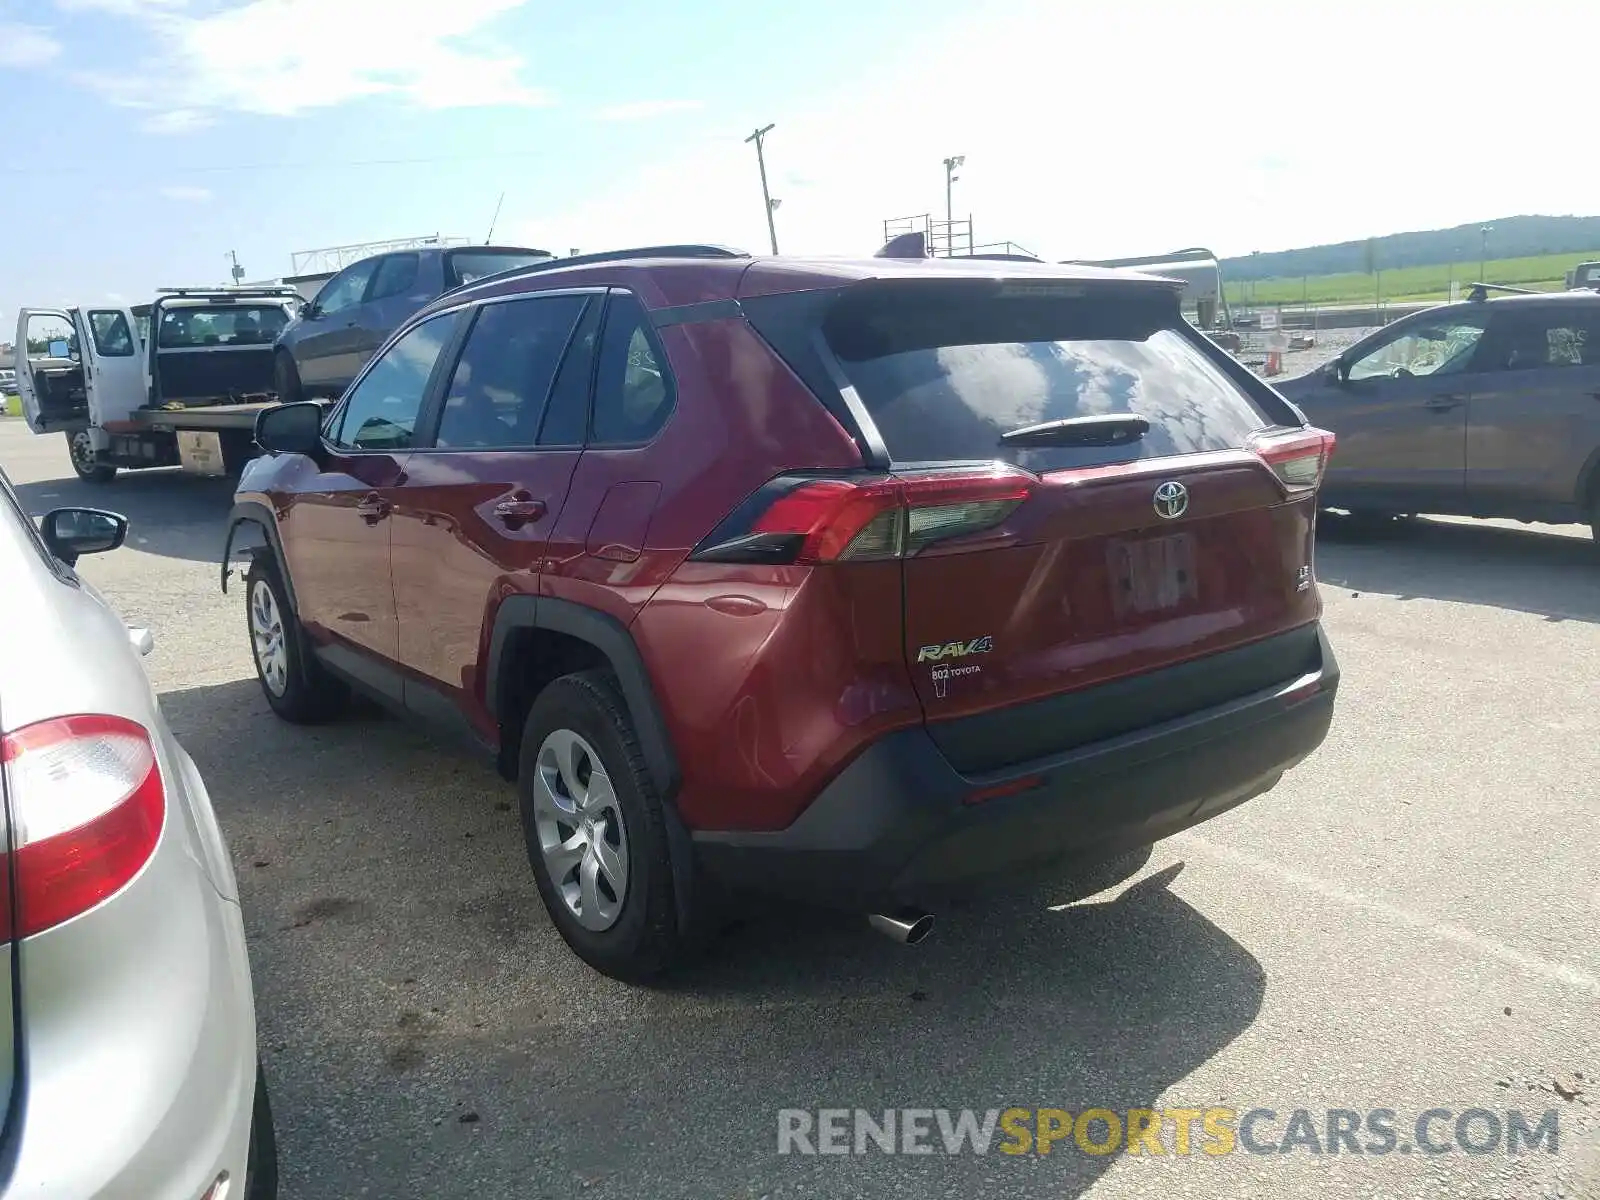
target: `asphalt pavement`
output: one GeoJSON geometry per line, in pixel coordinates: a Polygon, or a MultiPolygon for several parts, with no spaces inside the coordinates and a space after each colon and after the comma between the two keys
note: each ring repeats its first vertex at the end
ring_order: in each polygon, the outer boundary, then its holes
{"type": "MultiPolygon", "coordinates": [[[[1272,792],[1125,865],[1130,877],[1073,904],[1083,880],[1049,880],[1023,896],[970,902],[947,913],[923,946],[899,948],[850,916],[754,907],[702,963],[658,989],[628,988],[593,974],[567,951],[544,914],[527,866],[510,789],[488,771],[391,718],[366,710],[314,731],[283,725],[267,709],[251,671],[242,595],[217,587],[229,485],[166,472],[131,474],[98,488],[73,479],[63,441],[0,419],[0,460],[33,512],[83,502],[127,512],[134,531],[123,551],[82,561],[81,572],[156,640],[147,666],[171,723],[203,771],[234,854],[251,943],[263,1056],[274,1099],[285,1197],[717,1197],[1040,1196],[1600,1197],[1600,555],[1581,529],[1420,519],[1362,538],[1327,520],[1317,558],[1329,632],[1344,672],[1336,723],[1325,747],[1272,792]],[[1261,1109],[1252,1145],[1224,1154],[1087,1153],[1069,1135],[1048,1153],[925,1154],[778,1154],[780,1109],[997,1109],[1261,1109]],[[1409,1137],[1419,1115],[1433,1108],[1437,1142],[1449,1145],[1458,1114],[1482,1108],[1502,1131],[1556,1113],[1557,1146],[1432,1153],[1409,1137]],[[1328,1152],[1329,1110],[1393,1110],[1400,1135],[1392,1152],[1328,1152]],[[1308,1110],[1319,1152],[1290,1134],[1299,1108],[1308,1110]]],[[[1487,1145],[1488,1121],[1473,1116],[1466,1142],[1487,1145]]]]}

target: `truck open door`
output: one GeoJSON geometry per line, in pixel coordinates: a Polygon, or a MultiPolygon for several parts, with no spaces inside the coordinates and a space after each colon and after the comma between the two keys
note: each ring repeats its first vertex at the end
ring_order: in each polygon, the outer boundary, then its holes
{"type": "Polygon", "coordinates": [[[19,309],[15,342],[16,380],[25,418],[31,430],[37,434],[87,417],[82,368],[72,359],[73,351],[69,334],[75,327],[71,314],[63,309],[19,309]],[[47,340],[44,346],[35,345],[42,338],[47,340]]]}
{"type": "Polygon", "coordinates": [[[117,422],[125,422],[135,410],[144,405],[147,394],[146,359],[133,313],[127,308],[96,307],[78,310],[79,345],[84,347],[87,370],[88,401],[91,423],[97,427],[114,429],[117,422]]]}

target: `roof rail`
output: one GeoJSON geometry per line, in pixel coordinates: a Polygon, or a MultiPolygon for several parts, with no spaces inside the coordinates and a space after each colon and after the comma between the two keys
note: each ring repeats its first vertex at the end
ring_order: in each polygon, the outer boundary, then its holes
{"type": "Polygon", "coordinates": [[[452,292],[494,281],[503,280],[552,269],[634,259],[655,258],[722,259],[751,258],[749,252],[729,247],[707,244],[668,244],[605,251],[552,259],[511,268],[480,277],[451,289],[452,292]]]}
{"type": "Polygon", "coordinates": [[[1483,302],[1487,300],[1489,291],[1502,292],[1510,294],[1535,295],[1540,294],[1536,289],[1532,289],[1513,286],[1479,282],[1471,285],[1467,298],[1468,302],[1483,302]]]}
{"type": "Polygon", "coordinates": [[[179,297],[234,298],[257,296],[299,296],[298,289],[288,285],[221,285],[209,287],[173,287],[156,289],[157,295],[179,297]]]}

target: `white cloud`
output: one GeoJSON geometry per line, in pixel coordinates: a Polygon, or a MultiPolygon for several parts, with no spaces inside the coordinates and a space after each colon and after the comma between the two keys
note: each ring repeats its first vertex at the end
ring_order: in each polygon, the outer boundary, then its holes
{"type": "Polygon", "coordinates": [[[56,59],[61,54],[61,44],[45,29],[38,26],[4,22],[0,22],[0,66],[24,68],[43,65],[56,59]]]}
{"type": "Polygon", "coordinates": [[[190,133],[215,124],[217,119],[206,113],[192,109],[172,109],[160,112],[140,122],[139,128],[144,132],[163,135],[178,135],[190,133]]]}
{"type": "Polygon", "coordinates": [[[494,47],[484,36],[484,26],[527,0],[454,0],[437,6],[401,5],[389,0],[252,0],[201,13],[178,0],[56,0],[73,7],[103,9],[128,16],[142,24],[158,44],[157,54],[134,72],[81,72],[76,78],[119,106],[154,110],[158,114],[142,126],[149,132],[174,133],[200,128],[228,111],[286,116],[367,97],[388,96],[430,109],[545,104],[549,97],[524,82],[522,58],[494,47]]]}
{"type": "Polygon", "coordinates": [[[983,22],[960,21],[862,59],[840,89],[798,98],[792,109],[759,101],[732,115],[714,141],[687,140],[631,168],[607,190],[531,216],[507,213],[506,230],[517,241],[596,249],[644,242],[702,240],[766,249],[767,231],[750,128],[776,122],[765,144],[780,244],[785,253],[870,254],[883,243],[882,219],[945,210],[945,156],[966,155],[953,195],[957,216],[972,215],[978,243],[1011,240],[1050,259],[1156,253],[1203,244],[1225,255],[1470,221],[1507,213],[1594,211],[1600,167],[1572,149],[1572,115],[1593,108],[1592,83],[1579,72],[1552,73],[1535,88],[1498,89],[1493,104],[1416,108],[1417,96],[1454,94],[1453,62],[1538,60],[1551,28],[1570,26],[1575,10],[1561,0],[1522,0],[1516,21],[1461,20],[1461,7],[1438,0],[1347,0],[1333,21],[1324,8],[1261,0],[1216,0],[1201,6],[1150,0],[1065,8],[1051,0],[985,6],[983,22]],[[1424,45],[1428,50],[1404,93],[1325,103],[1319,84],[1385,55],[1424,45]]]}
{"type": "Polygon", "coordinates": [[[649,119],[681,112],[695,111],[703,107],[702,102],[693,100],[649,100],[611,105],[598,110],[595,115],[597,119],[604,121],[631,121],[649,119]]]}
{"type": "Polygon", "coordinates": [[[208,203],[213,197],[213,193],[207,188],[182,185],[168,185],[158,189],[161,196],[167,199],[180,202],[195,203],[208,203]]]}

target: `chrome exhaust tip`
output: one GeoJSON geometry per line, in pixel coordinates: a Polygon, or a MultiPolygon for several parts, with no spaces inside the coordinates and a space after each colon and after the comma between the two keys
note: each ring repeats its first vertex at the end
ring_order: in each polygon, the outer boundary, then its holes
{"type": "Polygon", "coordinates": [[[873,913],[868,915],[868,924],[875,930],[902,944],[915,945],[926,939],[934,929],[934,915],[915,909],[903,909],[891,914],[873,913]]]}

